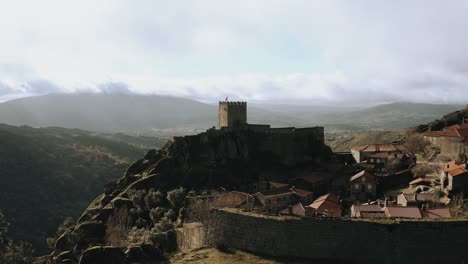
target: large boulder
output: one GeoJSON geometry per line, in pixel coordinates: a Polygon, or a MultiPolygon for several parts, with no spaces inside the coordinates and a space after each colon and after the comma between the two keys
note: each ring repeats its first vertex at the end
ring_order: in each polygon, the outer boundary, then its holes
{"type": "Polygon", "coordinates": [[[161,249],[154,246],[155,245],[147,244],[143,244],[139,245],[134,245],[130,246],[125,250],[125,254],[127,258],[130,262],[136,262],[138,263],[149,260],[155,261],[153,260],[162,260],[163,258],[163,253],[161,249]]]}
{"type": "Polygon", "coordinates": [[[83,249],[93,245],[103,243],[105,235],[105,226],[102,222],[98,221],[90,221],[86,222],[80,223],[69,229],[57,239],[55,246],[55,252],[58,256],[61,252],[77,249],[83,249]]]}
{"type": "Polygon", "coordinates": [[[121,249],[117,247],[105,246],[96,246],[87,249],[83,252],[80,259],[79,264],[123,264],[127,263],[125,255],[121,249]]]}

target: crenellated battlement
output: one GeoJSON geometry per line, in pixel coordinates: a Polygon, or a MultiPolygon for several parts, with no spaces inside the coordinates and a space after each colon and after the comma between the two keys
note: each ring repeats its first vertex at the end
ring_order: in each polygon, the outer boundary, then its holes
{"type": "Polygon", "coordinates": [[[219,101],[219,128],[226,127],[238,126],[240,125],[247,124],[247,102],[237,101],[219,101]]]}
{"type": "Polygon", "coordinates": [[[247,102],[241,101],[219,101],[219,105],[228,106],[236,106],[247,107],[247,102]]]}

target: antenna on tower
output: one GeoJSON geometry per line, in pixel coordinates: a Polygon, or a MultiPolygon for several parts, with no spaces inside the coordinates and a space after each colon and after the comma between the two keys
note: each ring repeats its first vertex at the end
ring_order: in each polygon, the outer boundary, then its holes
{"type": "Polygon", "coordinates": [[[225,99],[226,103],[228,100],[228,95],[225,99]]]}

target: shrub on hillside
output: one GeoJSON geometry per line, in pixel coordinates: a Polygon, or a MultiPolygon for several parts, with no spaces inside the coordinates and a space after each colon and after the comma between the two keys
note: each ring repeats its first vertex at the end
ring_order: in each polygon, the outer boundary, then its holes
{"type": "Polygon", "coordinates": [[[433,166],[422,164],[420,164],[416,166],[411,170],[414,178],[423,178],[428,174],[433,173],[435,172],[435,168],[433,166]]]}
{"type": "Polygon", "coordinates": [[[148,208],[154,208],[161,205],[165,202],[165,197],[163,193],[158,190],[157,191],[153,188],[151,189],[150,189],[148,193],[145,197],[144,200],[147,207],[148,208]]]}
{"type": "Polygon", "coordinates": [[[75,222],[72,217],[67,217],[59,227],[58,227],[54,237],[48,237],[47,239],[47,243],[49,247],[49,248],[54,249],[55,247],[56,240],[69,228],[73,226],[75,223],[75,222]]]}
{"type": "Polygon", "coordinates": [[[427,148],[430,144],[429,142],[424,139],[421,135],[413,135],[409,137],[408,138],[405,143],[406,149],[407,151],[418,154],[426,154],[427,150],[427,148]]]}
{"type": "Polygon", "coordinates": [[[181,188],[175,189],[167,193],[167,199],[169,202],[171,206],[171,208],[178,211],[183,205],[185,201],[186,197],[186,193],[184,188],[183,187],[179,187],[181,188]]]}

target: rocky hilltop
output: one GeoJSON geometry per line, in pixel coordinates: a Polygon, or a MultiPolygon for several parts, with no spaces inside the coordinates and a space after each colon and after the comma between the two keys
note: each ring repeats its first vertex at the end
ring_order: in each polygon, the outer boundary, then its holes
{"type": "Polygon", "coordinates": [[[212,129],[195,136],[176,137],[159,150],[151,150],[141,159],[132,164],[120,179],[107,185],[104,192],[93,201],[74,225],[57,238],[54,250],[51,255],[39,258],[36,263],[129,263],[135,261],[139,263],[151,263],[176,248],[174,227],[183,225],[186,215],[185,207],[186,196],[220,188],[240,191],[243,187],[263,179],[278,177],[292,170],[313,166],[317,167],[332,156],[331,149],[324,144],[323,128],[297,129],[293,128],[279,129],[272,129],[268,126],[259,126],[247,125],[240,128],[224,128],[220,130],[212,129]]]}

